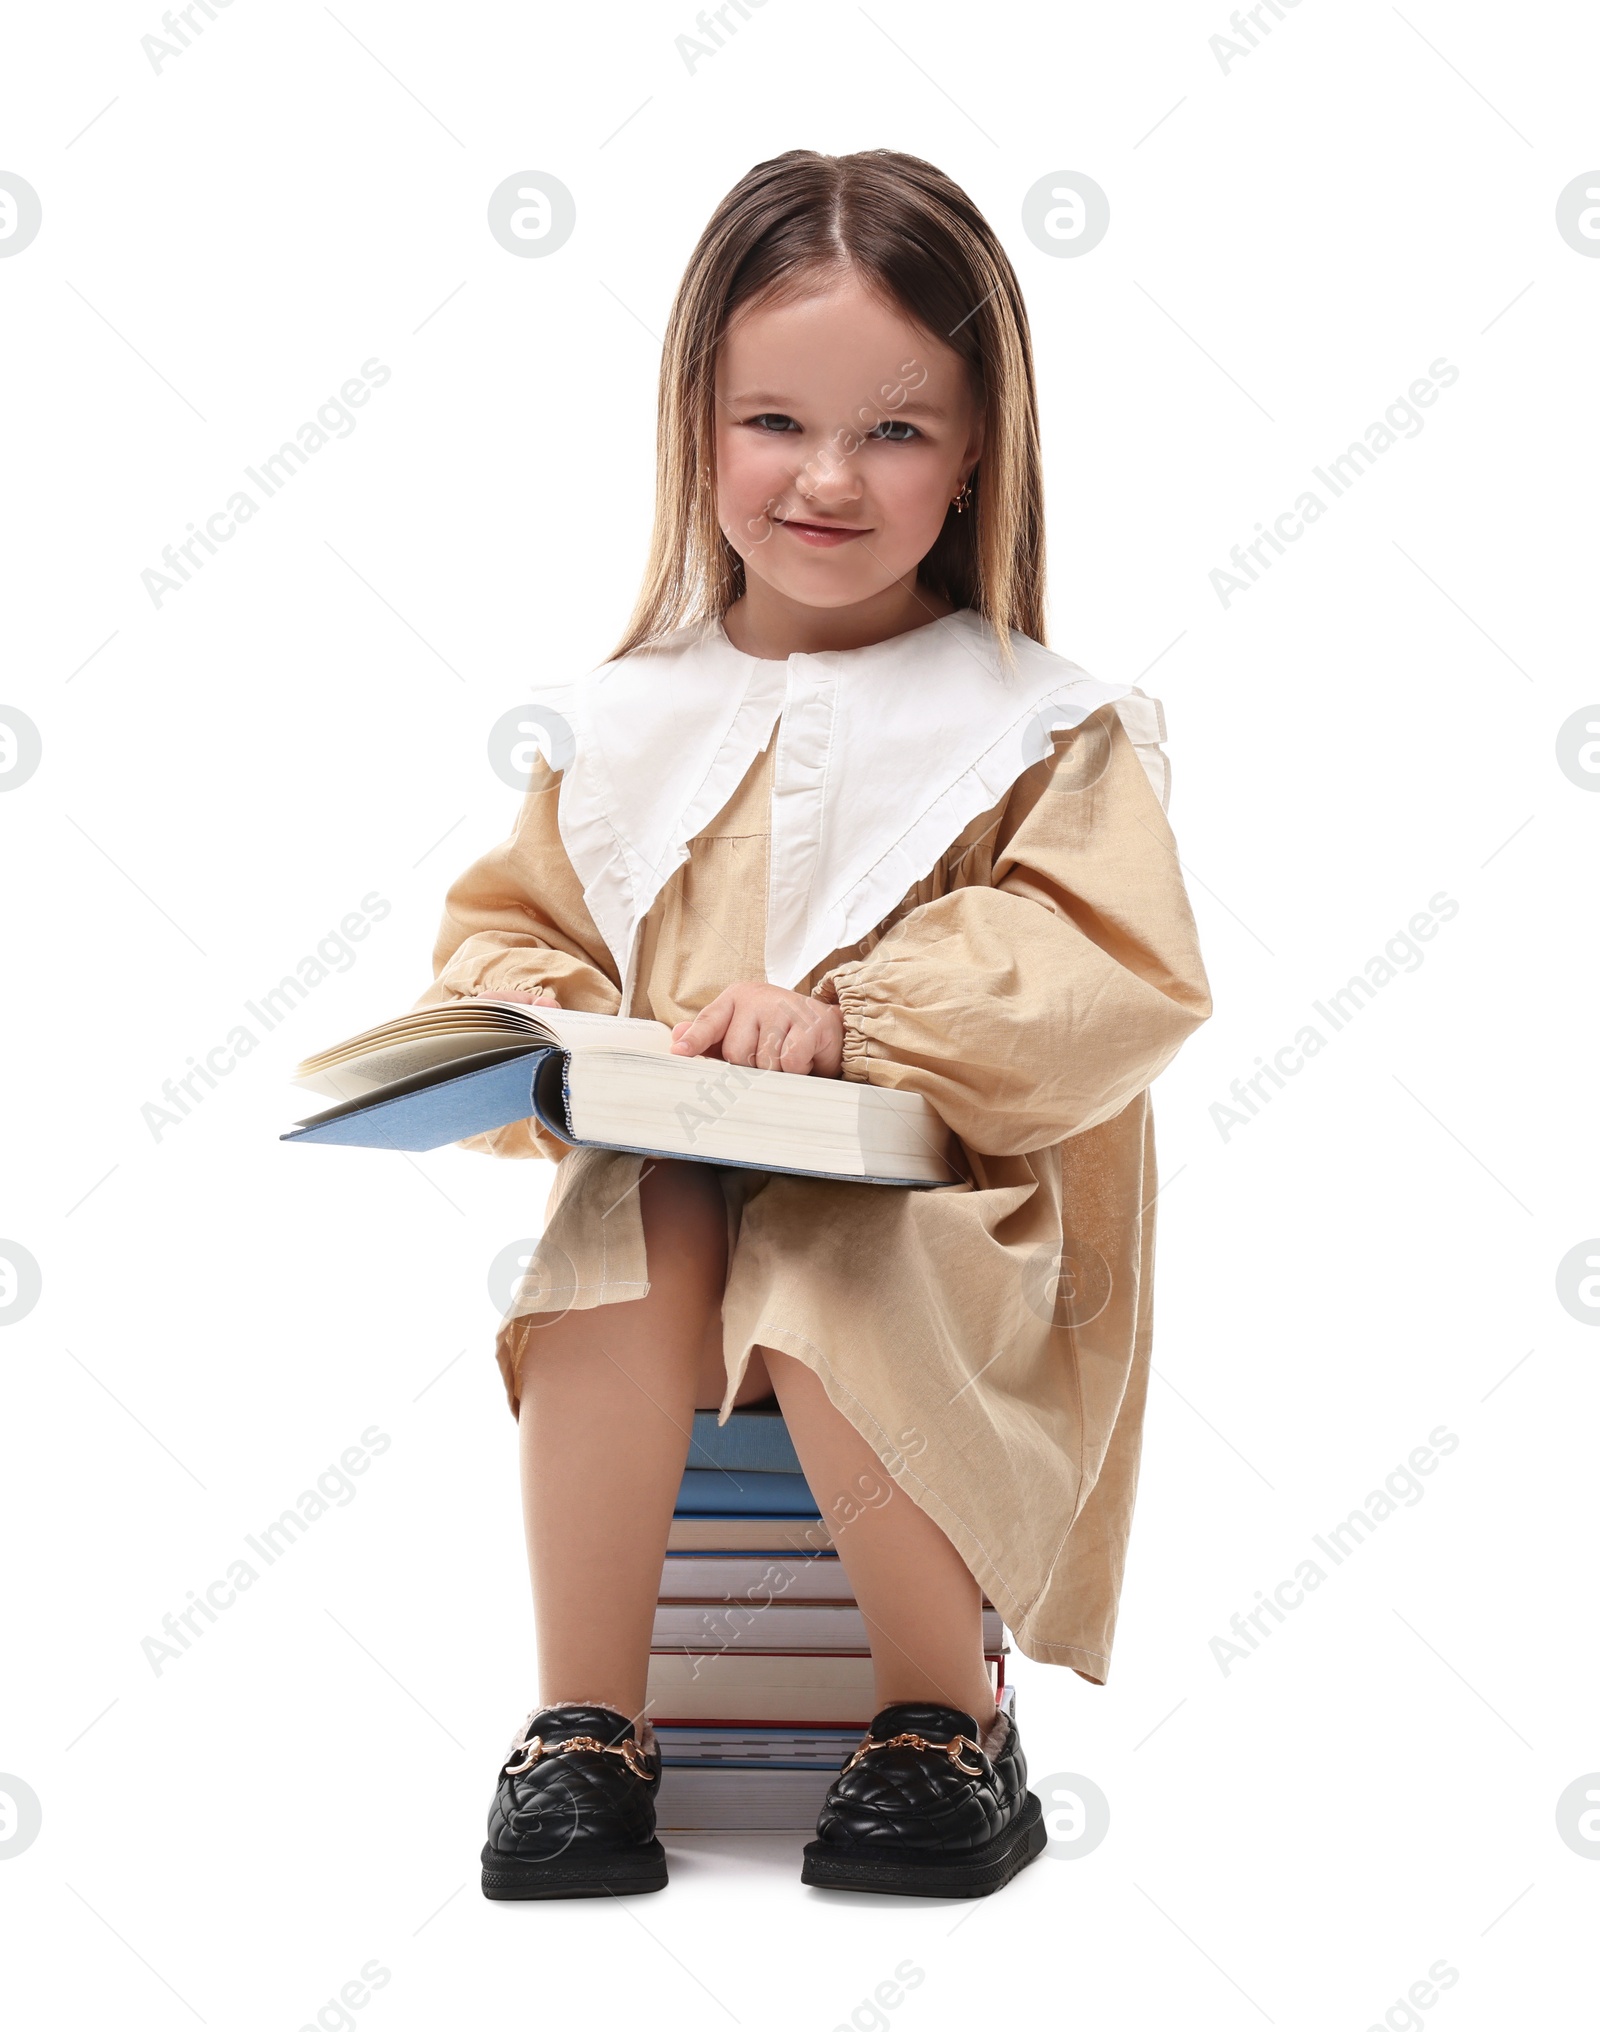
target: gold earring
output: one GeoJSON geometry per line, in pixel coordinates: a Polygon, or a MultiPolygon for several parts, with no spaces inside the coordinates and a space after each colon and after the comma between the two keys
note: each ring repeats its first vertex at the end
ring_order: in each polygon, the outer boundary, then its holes
{"type": "Polygon", "coordinates": [[[969,476],[964,478],[958,491],[952,498],[952,504],[958,514],[963,513],[966,505],[971,497],[971,481],[969,476]]]}

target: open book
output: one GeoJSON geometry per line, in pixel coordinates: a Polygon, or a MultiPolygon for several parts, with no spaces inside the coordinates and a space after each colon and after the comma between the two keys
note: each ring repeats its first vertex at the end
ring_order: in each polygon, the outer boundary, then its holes
{"type": "Polygon", "coordinates": [[[655,1021],[486,999],[457,1001],[412,1012],[310,1057],[295,1069],[294,1083],[340,1103],[307,1119],[281,1139],[409,1150],[432,1149],[532,1117],[565,1143],[864,1182],[926,1187],[962,1182],[949,1130],[923,1096],[857,1082],[772,1071],[671,1053],[671,1027],[655,1021]]]}

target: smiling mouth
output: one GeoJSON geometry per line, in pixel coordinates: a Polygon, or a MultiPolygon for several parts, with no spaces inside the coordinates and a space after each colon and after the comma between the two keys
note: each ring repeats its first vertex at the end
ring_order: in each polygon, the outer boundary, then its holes
{"type": "Polygon", "coordinates": [[[868,534],[869,530],[833,524],[811,522],[794,518],[774,518],[778,525],[787,530],[799,540],[818,547],[834,547],[868,534]]]}

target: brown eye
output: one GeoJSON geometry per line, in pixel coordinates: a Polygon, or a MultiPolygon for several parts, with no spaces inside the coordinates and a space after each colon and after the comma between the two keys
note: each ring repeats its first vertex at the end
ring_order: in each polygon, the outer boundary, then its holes
{"type": "Polygon", "coordinates": [[[886,419],[875,427],[871,435],[879,436],[883,442],[908,442],[920,435],[913,426],[901,419],[886,419]],[[905,436],[883,436],[889,432],[906,432],[905,436]]]}
{"type": "Polygon", "coordinates": [[[758,429],[767,430],[770,426],[775,433],[800,428],[794,419],[778,413],[763,413],[750,420],[758,429]]]}

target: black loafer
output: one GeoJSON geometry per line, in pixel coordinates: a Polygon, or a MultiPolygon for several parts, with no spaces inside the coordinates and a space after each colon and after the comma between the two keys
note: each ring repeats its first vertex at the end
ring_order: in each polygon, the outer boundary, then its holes
{"type": "Polygon", "coordinates": [[[508,1900],[629,1894],[660,1890],[667,1884],[666,1855],[655,1833],[655,1801],[662,1771],[660,1748],[642,1749],[632,1723],[605,1706],[561,1705],[533,1711],[503,1763],[488,1822],[488,1840],[482,1852],[482,1891],[488,1899],[508,1900]]]}
{"type": "Polygon", "coordinates": [[[1006,1715],[993,1757],[983,1750],[974,1716],[939,1704],[901,1701],[882,1709],[826,1794],[814,1841],[805,1848],[801,1881],[816,1887],[895,1894],[961,1898],[984,1896],[1002,1887],[1042,1851],[1047,1841],[1040,1800],[1026,1788],[1026,1764],[1014,1722],[1006,1715]]]}

